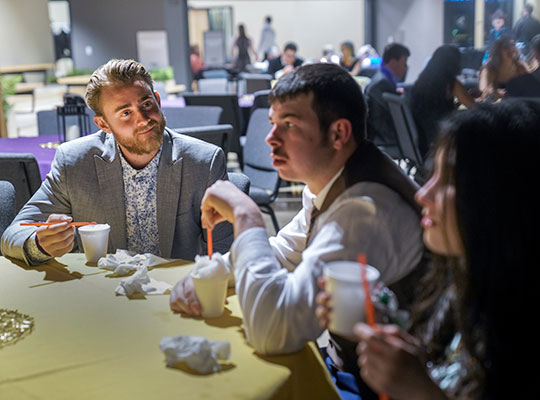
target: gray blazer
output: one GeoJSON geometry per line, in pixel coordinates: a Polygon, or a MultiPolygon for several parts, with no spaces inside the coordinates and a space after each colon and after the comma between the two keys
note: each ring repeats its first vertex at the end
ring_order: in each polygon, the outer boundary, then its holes
{"type": "MultiPolygon", "coordinates": [[[[25,242],[38,228],[19,226],[21,222],[45,221],[50,214],[55,213],[71,215],[74,221],[96,221],[100,223],[108,223],[111,227],[108,252],[113,253],[118,249],[125,249],[127,245],[122,169],[113,135],[100,131],[91,135],[65,143],[58,147],[50,172],[39,189],[22,209],[4,233],[1,240],[1,248],[3,255],[29,262],[23,248],[25,242]]],[[[158,172],[157,195],[157,219],[161,257],[191,260],[198,254],[206,254],[206,236],[202,231],[200,205],[206,188],[218,180],[227,180],[226,162],[223,150],[213,145],[166,129],[158,172]]],[[[225,253],[233,241],[233,227],[227,222],[216,226],[213,232],[214,251],[225,253]]],[[[77,238],[78,248],[82,248],[77,238]]]]}

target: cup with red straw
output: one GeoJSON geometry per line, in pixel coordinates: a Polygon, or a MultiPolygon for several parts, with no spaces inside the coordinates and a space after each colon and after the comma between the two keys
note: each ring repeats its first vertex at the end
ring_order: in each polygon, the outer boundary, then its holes
{"type": "MultiPolygon", "coordinates": [[[[367,278],[367,266],[366,257],[364,253],[360,253],[357,258],[358,263],[360,264],[361,272],[361,281],[362,281],[365,299],[365,312],[368,325],[372,328],[376,328],[375,319],[375,313],[373,303],[371,298],[369,282],[367,278]]],[[[379,400],[388,400],[388,396],[384,394],[379,394],[379,400]]]]}

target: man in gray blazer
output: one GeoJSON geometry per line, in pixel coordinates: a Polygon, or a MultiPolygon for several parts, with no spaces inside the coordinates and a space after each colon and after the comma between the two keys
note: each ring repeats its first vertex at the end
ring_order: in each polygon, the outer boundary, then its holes
{"type": "MultiPolygon", "coordinates": [[[[140,253],[147,252],[169,258],[194,259],[196,254],[206,253],[206,239],[201,224],[200,204],[206,188],[218,180],[227,179],[225,156],[221,148],[174,132],[165,127],[165,119],[161,111],[159,95],[153,89],[152,78],[142,65],[132,60],[111,60],[94,72],[86,91],[86,101],[96,114],[94,121],[101,128],[99,132],[61,145],[57,150],[51,170],[40,188],[23,208],[1,238],[1,248],[4,255],[23,260],[30,265],[35,265],[70,252],[77,245],[81,249],[75,230],[68,222],[95,221],[111,225],[108,252],[114,252],[118,249],[126,249],[140,253]],[[20,222],[36,222],[45,220],[56,224],[46,227],[20,226],[20,222]]],[[[225,253],[233,240],[231,224],[222,224],[213,231],[214,250],[225,253]]]]}

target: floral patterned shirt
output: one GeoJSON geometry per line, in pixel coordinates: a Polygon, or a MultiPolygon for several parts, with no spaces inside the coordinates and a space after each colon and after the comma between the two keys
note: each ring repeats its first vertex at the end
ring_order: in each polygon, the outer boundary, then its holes
{"type": "Polygon", "coordinates": [[[158,152],[151,162],[145,168],[138,170],[133,168],[126,160],[119,149],[124,187],[124,198],[126,218],[126,227],[127,249],[138,254],[149,253],[156,255],[160,255],[157,219],[157,185],[158,169],[161,152],[161,147],[158,152]]]}

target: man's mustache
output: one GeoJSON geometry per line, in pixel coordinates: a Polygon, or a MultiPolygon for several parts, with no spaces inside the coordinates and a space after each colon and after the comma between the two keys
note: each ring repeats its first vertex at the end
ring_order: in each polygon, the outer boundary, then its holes
{"type": "Polygon", "coordinates": [[[148,130],[157,126],[158,126],[158,122],[154,121],[151,121],[149,124],[142,128],[136,130],[136,134],[142,133],[148,131],[148,130]]]}

